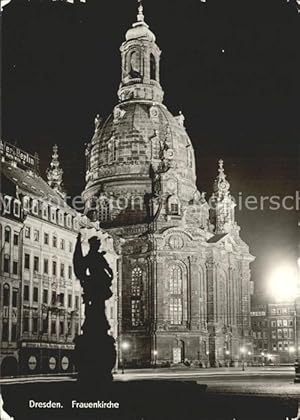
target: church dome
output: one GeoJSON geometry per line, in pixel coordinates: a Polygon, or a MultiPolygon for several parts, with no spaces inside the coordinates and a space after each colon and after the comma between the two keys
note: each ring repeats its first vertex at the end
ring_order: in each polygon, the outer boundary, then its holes
{"type": "Polygon", "coordinates": [[[176,170],[177,176],[180,176],[195,189],[195,169],[194,154],[190,139],[183,125],[184,118],[181,114],[175,118],[164,105],[148,102],[132,101],[117,105],[102,127],[96,131],[91,144],[89,152],[90,157],[89,168],[87,175],[87,188],[106,179],[136,177],[149,177],[150,167],[157,168],[164,162],[176,170]]]}
{"type": "Polygon", "coordinates": [[[151,42],[155,42],[156,38],[154,34],[148,27],[149,26],[144,23],[141,23],[137,24],[133,24],[133,27],[128,30],[125,36],[127,42],[128,41],[135,39],[140,39],[142,38],[147,40],[151,42]]]}
{"type": "Polygon", "coordinates": [[[143,7],[141,3],[138,9],[137,22],[132,25],[132,29],[131,27],[127,32],[125,37],[127,42],[128,41],[135,39],[145,39],[151,42],[155,42],[156,38],[153,32],[150,30],[148,25],[144,22],[143,7]]]}

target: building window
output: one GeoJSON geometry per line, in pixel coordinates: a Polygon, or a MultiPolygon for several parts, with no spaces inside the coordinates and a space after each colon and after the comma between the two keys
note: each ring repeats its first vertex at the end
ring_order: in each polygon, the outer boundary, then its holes
{"type": "Polygon", "coordinates": [[[110,218],[110,206],[108,201],[107,200],[103,200],[100,202],[99,209],[99,215],[100,221],[104,222],[109,220],[110,218]]]}
{"type": "Polygon", "coordinates": [[[170,277],[169,290],[170,294],[175,295],[181,295],[182,293],[182,270],[178,265],[177,267],[176,265],[171,267],[171,273],[170,277]]]}
{"type": "Polygon", "coordinates": [[[49,270],[49,261],[48,259],[44,259],[44,274],[48,274],[49,270]]]}
{"type": "Polygon", "coordinates": [[[171,324],[175,325],[179,325],[182,324],[182,299],[180,298],[170,298],[169,305],[170,314],[170,318],[171,324]]]}
{"type": "Polygon", "coordinates": [[[56,321],[52,321],[51,324],[51,333],[52,335],[56,335],[56,321]]]}
{"type": "Polygon", "coordinates": [[[285,319],[283,321],[283,326],[286,327],[288,326],[288,321],[289,320],[285,319]]]}
{"type": "Polygon", "coordinates": [[[38,289],[39,288],[35,287],[33,289],[33,302],[37,303],[38,301],[38,289]]]}
{"type": "Polygon", "coordinates": [[[13,289],[12,300],[12,306],[13,308],[17,308],[18,298],[18,289],[13,289]]]}
{"type": "Polygon", "coordinates": [[[58,262],[54,261],[52,263],[52,275],[55,276],[57,275],[57,263],[58,262]]]}
{"type": "Polygon", "coordinates": [[[52,241],[52,246],[55,248],[57,248],[57,237],[55,236],[53,236],[52,241]]]}
{"type": "Polygon", "coordinates": [[[141,325],[141,303],[140,299],[133,299],[131,302],[131,308],[132,322],[132,326],[136,327],[141,325]]]}
{"type": "Polygon", "coordinates": [[[24,333],[28,333],[29,331],[29,320],[28,316],[25,316],[23,320],[23,331],[24,333]]]}
{"type": "Polygon", "coordinates": [[[60,321],[60,325],[59,323],[60,327],[60,335],[64,335],[64,321],[60,321]]]}
{"type": "Polygon", "coordinates": [[[289,324],[290,327],[293,327],[293,320],[289,320],[288,324],[289,324]]]}
{"type": "Polygon", "coordinates": [[[42,328],[43,334],[48,334],[48,318],[44,318],[46,319],[43,319],[43,326],[42,328]]]}
{"type": "Polygon", "coordinates": [[[277,324],[276,325],[276,321],[271,321],[271,327],[275,328],[277,324]]]}
{"type": "Polygon", "coordinates": [[[19,217],[20,217],[20,203],[19,201],[15,201],[13,206],[13,210],[14,216],[19,217]]]}
{"type": "Polygon", "coordinates": [[[35,242],[38,242],[39,240],[39,231],[38,230],[34,230],[34,232],[33,237],[35,242]]]}
{"type": "Polygon", "coordinates": [[[278,327],[282,327],[283,325],[283,324],[282,320],[277,320],[277,325],[278,327]]]}
{"type": "Polygon", "coordinates": [[[25,238],[30,239],[31,235],[31,231],[30,227],[26,226],[25,229],[24,234],[25,238]]]}
{"type": "Polygon", "coordinates": [[[73,250],[72,243],[73,242],[69,241],[69,251],[71,254],[73,250]]]}
{"type": "Polygon", "coordinates": [[[79,309],[79,296],[75,296],[75,309],[79,309]]]}
{"type": "MultiPolygon", "coordinates": [[[[278,329],[277,331],[278,337],[279,339],[283,338],[282,333],[282,329],[278,329]]],[[[275,337],[273,338],[276,338],[276,334],[275,332],[275,337]]]]}
{"type": "Polygon", "coordinates": [[[65,274],[65,267],[63,263],[61,263],[60,268],[60,277],[64,278],[65,274]]]}
{"type": "Polygon", "coordinates": [[[2,340],[3,341],[7,342],[9,338],[9,328],[8,321],[6,320],[4,320],[3,323],[2,340]]]}
{"type": "Polygon", "coordinates": [[[70,293],[68,296],[68,308],[72,308],[72,296],[70,293]]]}
{"type": "Polygon", "coordinates": [[[70,281],[72,278],[72,266],[68,266],[68,277],[70,281]]]}
{"type": "Polygon", "coordinates": [[[11,234],[11,230],[10,227],[5,227],[5,242],[10,243],[11,234]]]}
{"type": "Polygon", "coordinates": [[[43,218],[46,219],[48,218],[48,207],[47,206],[43,206],[43,218]]]}
{"type": "Polygon", "coordinates": [[[4,306],[8,307],[10,304],[10,286],[8,284],[4,284],[3,289],[3,306],[4,306]]]}
{"type": "Polygon", "coordinates": [[[168,200],[168,211],[170,215],[179,215],[180,210],[179,206],[179,202],[177,197],[173,196],[171,196],[168,200]]]}
{"type": "Polygon", "coordinates": [[[151,80],[156,80],[156,61],[154,56],[151,52],[150,57],[150,76],[151,80]]]}
{"type": "Polygon", "coordinates": [[[4,265],[3,270],[5,273],[9,273],[10,271],[10,256],[7,254],[5,254],[4,257],[4,265]]]}
{"type": "Polygon", "coordinates": [[[38,204],[37,200],[33,200],[32,203],[32,214],[38,216],[38,204]]]}
{"type": "Polygon", "coordinates": [[[169,305],[170,323],[173,325],[178,325],[182,324],[183,312],[183,304],[182,300],[183,288],[183,273],[181,268],[177,265],[173,265],[170,269],[169,288],[170,297],[169,300],[169,305]]]}
{"type": "Polygon", "coordinates": [[[17,340],[17,324],[13,323],[12,326],[11,336],[11,340],[12,342],[16,342],[17,340]]]}
{"type": "Polygon", "coordinates": [[[33,266],[34,272],[39,272],[39,257],[35,256],[34,257],[34,268],[33,266]]]}
{"type": "Polygon", "coordinates": [[[26,269],[30,269],[30,256],[29,254],[25,254],[24,259],[24,268],[26,269]]]}
{"type": "Polygon", "coordinates": [[[64,293],[60,293],[59,298],[59,302],[61,306],[65,306],[64,305],[65,296],[64,293]]]}
{"type": "Polygon", "coordinates": [[[49,234],[48,233],[44,233],[44,243],[45,245],[49,245],[49,234]]]}
{"type": "Polygon", "coordinates": [[[30,286],[26,285],[24,287],[24,299],[25,301],[29,301],[29,287],[30,286]]]}
{"type": "Polygon", "coordinates": [[[18,233],[14,233],[13,240],[13,244],[14,246],[18,246],[19,242],[19,237],[18,233]]]}
{"type": "Polygon", "coordinates": [[[139,297],[141,294],[142,280],[142,271],[139,267],[135,267],[132,272],[131,283],[131,292],[132,296],[137,297],[139,297]]]}
{"type": "Polygon", "coordinates": [[[43,302],[44,304],[48,304],[48,291],[49,290],[45,289],[43,291],[43,302]]]}
{"type": "Polygon", "coordinates": [[[65,241],[66,240],[62,239],[61,238],[60,245],[61,250],[64,250],[65,248],[65,241]]]}
{"type": "Polygon", "coordinates": [[[38,332],[38,320],[35,316],[33,319],[33,323],[32,330],[33,334],[37,334],[38,332]]]}
{"type": "Polygon", "coordinates": [[[54,291],[52,291],[52,295],[51,302],[52,305],[56,305],[57,301],[56,292],[54,291]]]}
{"type": "Polygon", "coordinates": [[[13,274],[16,275],[18,274],[18,263],[17,261],[13,261],[13,274]]]}
{"type": "Polygon", "coordinates": [[[273,343],[273,351],[277,351],[277,347],[276,343],[273,343]]]}

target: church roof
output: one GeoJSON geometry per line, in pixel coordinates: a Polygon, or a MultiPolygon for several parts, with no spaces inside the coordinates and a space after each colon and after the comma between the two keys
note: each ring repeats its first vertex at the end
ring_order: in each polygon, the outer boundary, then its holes
{"type": "Polygon", "coordinates": [[[217,243],[221,240],[226,236],[227,236],[227,233],[222,233],[224,234],[217,234],[210,238],[207,242],[208,243],[217,243]]]}

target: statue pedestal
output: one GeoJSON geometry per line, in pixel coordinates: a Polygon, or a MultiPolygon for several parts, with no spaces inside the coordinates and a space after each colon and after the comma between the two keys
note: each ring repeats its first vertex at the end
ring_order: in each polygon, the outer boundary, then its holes
{"type": "Polygon", "coordinates": [[[116,356],[115,341],[113,337],[106,334],[100,335],[95,332],[95,334],[84,334],[77,337],[75,345],[75,364],[78,371],[78,382],[84,386],[89,386],[111,383],[113,379],[112,374],[112,370],[116,361],[116,356]]]}

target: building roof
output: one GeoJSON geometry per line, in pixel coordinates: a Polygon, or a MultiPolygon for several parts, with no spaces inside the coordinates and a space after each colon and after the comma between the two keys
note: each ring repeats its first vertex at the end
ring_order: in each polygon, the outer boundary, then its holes
{"type": "Polygon", "coordinates": [[[216,243],[223,239],[226,235],[227,237],[227,233],[222,233],[224,234],[217,234],[210,238],[207,242],[208,243],[216,243]]]}
{"type": "Polygon", "coordinates": [[[74,211],[71,207],[67,206],[66,202],[52,189],[42,177],[32,171],[22,169],[15,165],[9,162],[1,162],[1,178],[3,176],[25,194],[31,195],[38,199],[47,201],[54,205],[68,209],[74,211]]]}

